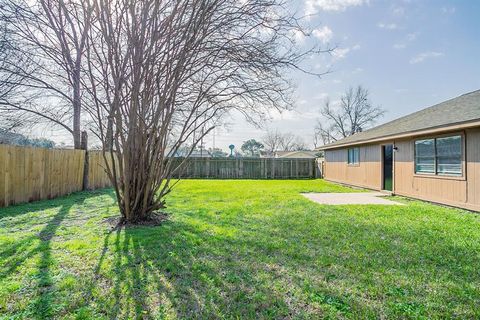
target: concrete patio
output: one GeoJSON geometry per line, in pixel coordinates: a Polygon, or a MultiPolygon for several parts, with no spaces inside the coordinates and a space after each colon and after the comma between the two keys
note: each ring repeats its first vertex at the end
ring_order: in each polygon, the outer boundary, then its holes
{"type": "Polygon", "coordinates": [[[390,195],[386,193],[376,192],[366,192],[364,193],[302,193],[302,195],[309,199],[313,201],[321,204],[332,205],[359,205],[357,204],[366,205],[376,204],[381,205],[402,205],[404,204],[387,199],[382,198],[390,195]]]}

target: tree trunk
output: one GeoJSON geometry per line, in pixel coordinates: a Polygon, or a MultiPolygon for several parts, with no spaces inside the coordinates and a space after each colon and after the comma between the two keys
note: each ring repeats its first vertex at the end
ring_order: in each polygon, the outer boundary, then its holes
{"type": "Polygon", "coordinates": [[[73,131],[74,149],[81,149],[81,110],[80,81],[80,71],[78,70],[74,72],[73,79],[73,131]]]}
{"type": "Polygon", "coordinates": [[[88,143],[88,136],[86,131],[83,131],[81,135],[81,146],[80,148],[85,151],[84,167],[83,176],[83,185],[82,190],[88,190],[89,188],[89,164],[88,143]]]}

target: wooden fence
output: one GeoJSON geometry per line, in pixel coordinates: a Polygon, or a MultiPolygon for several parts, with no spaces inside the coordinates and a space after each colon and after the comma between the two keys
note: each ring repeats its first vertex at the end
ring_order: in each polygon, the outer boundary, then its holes
{"type": "MultiPolygon", "coordinates": [[[[316,163],[314,159],[306,159],[300,158],[296,159],[282,158],[189,158],[181,168],[175,173],[175,177],[186,178],[204,178],[227,179],[299,179],[314,178],[318,175],[316,163]]],[[[184,159],[176,159],[178,164],[184,159]]]]}
{"type": "MultiPolygon", "coordinates": [[[[83,187],[83,176],[86,152],[82,150],[66,150],[13,146],[0,144],[0,208],[14,204],[44,199],[50,199],[77,191],[81,191],[83,187]]],[[[104,169],[101,152],[95,151],[89,151],[89,188],[94,189],[109,186],[110,183],[104,169]]]]}
{"type": "MultiPolygon", "coordinates": [[[[88,160],[88,189],[94,189],[108,187],[111,183],[105,171],[105,165],[102,152],[96,151],[47,149],[6,145],[0,144],[0,207],[5,207],[14,204],[44,199],[50,199],[84,189],[83,175],[85,168],[85,160],[88,160]]],[[[317,166],[314,159],[274,159],[252,158],[189,158],[173,177],[188,178],[248,179],[298,179],[313,178],[319,175],[317,166]]],[[[183,159],[174,159],[174,166],[179,165],[183,159]]]]}

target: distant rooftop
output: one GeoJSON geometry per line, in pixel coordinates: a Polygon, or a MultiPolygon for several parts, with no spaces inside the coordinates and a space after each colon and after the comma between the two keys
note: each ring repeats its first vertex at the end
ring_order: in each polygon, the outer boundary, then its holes
{"type": "Polygon", "coordinates": [[[275,153],[275,157],[278,158],[288,158],[286,157],[295,158],[315,158],[318,153],[318,151],[300,150],[296,151],[276,151],[275,153]]]}
{"type": "Polygon", "coordinates": [[[317,149],[326,149],[364,142],[375,139],[384,138],[401,134],[410,133],[441,127],[457,125],[477,120],[480,120],[480,89],[446,101],[397,119],[337,141],[323,146],[317,149]]]}

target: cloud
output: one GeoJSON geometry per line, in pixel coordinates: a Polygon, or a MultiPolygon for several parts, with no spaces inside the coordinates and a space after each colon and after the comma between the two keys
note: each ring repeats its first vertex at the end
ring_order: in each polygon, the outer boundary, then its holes
{"type": "Polygon", "coordinates": [[[411,59],[410,60],[410,64],[415,64],[420,63],[426,60],[427,59],[440,57],[444,56],[444,53],[440,52],[431,51],[427,52],[424,52],[417,55],[411,59]]]}
{"type": "Polygon", "coordinates": [[[290,121],[297,122],[306,120],[315,119],[316,116],[318,116],[318,113],[313,111],[302,111],[297,109],[295,110],[286,110],[280,111],[276,110],[272,110],[269,114],[270,119],[276,121],[290,121]]]}
{"type": "Polygon", "coordinates": [[[442,13],[445,14],[454,14],[456,12],[456,8],[452,6],[449,7],[445,6],[441,8],[442,13]]]}
{"type": "Polygon", "coordinates": [[[346,57],[349,52],[358,50],[362,47],[358,44],[355,45],[351,47],[339,48],[335,48],[332,52],[333,61],[341,60],[342,59],[346,57]]]}
{"type": "Polygon", "coordinates": [[[305,0],[305,13],[308,15],[314,14],[320,11],[345,11],[348,7],[352,7],[364,5],[369,3],[369,0],[305,0]]]}
{"type": "Polygon", "coordinates": [[[352,74],[355,74],[363,72],[364,70],[365,69],[359,67],[355,69],[352,71],[352,74]]]}
{"type": "Polygon", "coordinates": [[[398,29],[398,28],[397,24],[393,23],[388,24],[384,23],[378,23],[377,26],[382,29],[390,30],[394,30],[398,29]]]}
{"type": "Polygon", "coordinates": [[[327,93],[320,93],[316,95],[313,98],[313,99],[318,100],[324,100],[329,98],[329,94],[327,93]]]}
{"type": "Polygon", "coordinates": [[[418,35],[418,32],[413,32],[415,33],[410,33],[406,36],[404,41],[394,44],[393,47],[395,49],[402,49],[406,48],[409,42],[411,42],[415,41],[418,35]]]}
{"type": "Polygon", "coordinates": [[[303,31],[295,29],[295,30],[292,31],[292,35],[294,39],[297,43],[303,43],[305,39],[306,38],[304,33],[303,32],[303,31]]]}
{"type": "Polygon", "coordinates": [[[392,9],[392,13],[397,16],[403,16],[405,13],[405,9],[402,7],[395,7],[392,9]]]}
{"type": "Polygon", "coordinates": [[[417,38],[418,34],[416,31],[415,33],[411,33],[407,34],[407,41],[413,41],[417,38]]]}
{"type": "Polygon", "coordinates": [[[318,29],[314,29],[312,32],[312,35],[322,41],[324,44],[330,41],[333,35],[333,33],[331,29],[327,26],[325,26],[323,27],[318,29]]]}
{"type": "Polygon", "coordinates": [[[334,60],[339,60],[345,58],[348,53],[349,53],[351,49],[349,48],[337,48],[332,51],[332,55],[334,60]]]}

